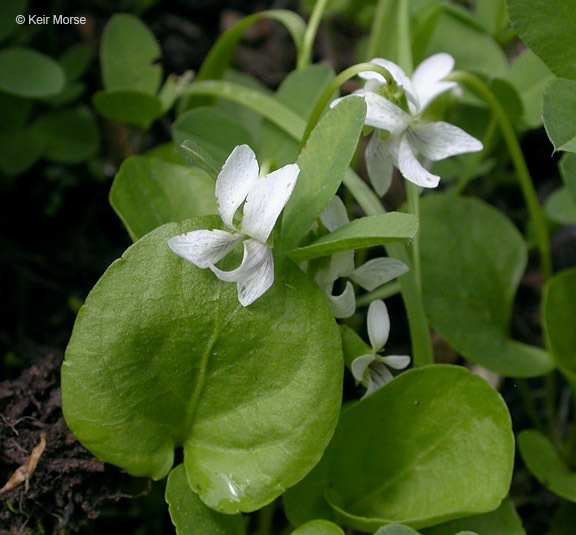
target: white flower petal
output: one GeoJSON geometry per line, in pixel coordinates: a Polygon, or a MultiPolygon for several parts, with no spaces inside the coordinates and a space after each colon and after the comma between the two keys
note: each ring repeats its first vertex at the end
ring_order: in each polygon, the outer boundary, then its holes
{"type": "Polygon", "coordinates": [[[385,364],[378,362],[373,362],[369,368],[370,378],[371,380],[367,390],[363,397],[363,398],[368,396],[391,381],[392,381],[394,377],[388,369],[385,364]]]}
{"type": "Polygon", "coordinates": [[[433,122],[420,127],[413,129],[410,137],[412,142],[420,154],[433,161],[441,160],[451,156],[472,152],[477,152],[483,149],[483,145],[481,142],[458,127],[445,122],[433,122]]]}
{"type": "Polygon", "coordinates": [[[267,247],[266,255],[258,270],[247,278],[242,280],[237,283],[239,301],[242,306],[247,307],[266,292],[272,285],[274,281],[274,261],[272,251],[267,247]]]}
{"type": "Polygon", "coordinates": [[[421,110],[423,110],[435,99],[440,95],[450,90],[457,88],[458,84],[455,82],[436,82],[435,84],[428,86],[422,87],[424,88],[418,90],[421,104],[421,110]]]}
{"type": "Polygon", "coordinates": [[[404,263],[394,258],[383,257],[370,260],[352,272],[349,277],[354,282],[366,290],[371,291],[405,273],[410,269],[404,263]]]}
{"type": "Polygon", "coordinates": [[[424,87],[432,85],[441,80],[450,74],[454,67],[455,61],[453,57],[446,53],[438,53],[431,56],[419,64],[412,76],[412,81],[417,91],[424,87]]]}
{"type": "Polygon", "coordinates": [[[248,194],[244,208],[242,227],[242,232],[262,242],[266,242],[282,210],[288,201],[294,189],[300,170],[297,164],[289,164],[259,179],[248,194]]]}
{"type": "Polygon", "coordinates": [[[190,232],[186,234],[174,237],[168,240],[168,246],[174,253],[200,268],[204,269],[219,261],[231,251],[244,236],[220,230],[200,230],[190,232]]]}
{"type": "Polygon", "coordinates": [[[365,155],[368,174],[375,191],[381,198],[387,192],[392,182],[394,166],[391,156],[387,152],[383,143],[380,139],[378,132],[376,130],[372,135],[367,147],[365,155]]]}
{"type": "Polygon", "coordinates": [[[253,273],[257,271],[266,260],[270,250],[266,245],[254,239],[248,239],[243,242],[244,250],[243,259],[241,265],[237,268],[231,271],[223,271],[213,265],[208,266],[219,279],[226,282],[238,282],[249,278],[253,273]]]}
{"type": "Polygon", "coordinates": [[[431,173],[423,167],[417,159],[406,135],[401,138],[398,155],[398,167],[402,175],[408,180],[422,187],[429,188],[433,188],[437,186],[440,180],[440,177],[431,173]]]}
{"type": "Polygon", "coordinates": [[[335,318],[347,318],[352,316],[356,309],[355,293],[352,284],[348,281],[344,290],[341,294],[336,296],[327,293],[327,297],[330,309],[335,318]]]}
{"type": "Polygon", "coordinates": [[[391,356],[379,357],[387,366],[396,370],[400,370],[405,368],[409,365],[411,360],[409,356],[405,356],[389,355],[391,356]]]}
{"type": "Polygon", "coordinates": [[[349,223],[350,221],[348,217],[346,209],[342,200],[336,195],[323,211],[320,216],[322,222],[327,229],[331,232],[349,223]]]}
{"type": "Polygon", "coordinates": [[[217,179],[215,189],[215,194],[217,198],[219,211],[221,217],[225,224],[230,228],[234,228],[233,219],[236,211],[246,198],[249,192],[254,186],[258,180],[259,169],[255,154],[248,145],[240,145],[235,148],[225,162],[217,179]]]}
{"type": "Polygon", "coordinates": [[[393,135],[400,135],[409,125],[412,121],[411,115],[405,112],[397,106],[382,96],[370,91],[360,90],[354,94],[364,98],[367,105],[367,113],[365,123],[367,125],[389,131],[393,135]]]}
{"type": "Polygon", "coordinates": [[[356,382],[362,384],[366,387],[368,387],[370,380],[369,374],[367,373],[369,365],[375,361],[375,356],[367,354],[358,357],[352,362],[351,367],[351,371],[356,382]]]}
{"type": "Polygon", "coordinates": [[[376,300],[371,303],[368,310],[367,321],[368,334],[371,345],[374,351],[377,352],[384,347],[389,337],[390,325],[389,315],[384,301],[380,300],[376,300]]]}
{"type": "Polygon", "coordinates": [[[413,105],[417,112],[420,108],[419,96],[414,87],[413,83],[399,66],[391,61],[380,58],[374,58],[370,62],[381,66],[388,70],[396,82],[405,92],[408,102],[413,104],[413,105]]]}

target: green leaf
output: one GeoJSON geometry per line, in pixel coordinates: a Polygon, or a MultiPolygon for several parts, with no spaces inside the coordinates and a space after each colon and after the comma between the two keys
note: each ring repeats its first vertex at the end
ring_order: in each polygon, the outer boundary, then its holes
{"type": "Polygon", "coordinates": [[[219,217],[207,216],[176,224],[166,224],[143,237],[126,251],[122,258],[111,265],[89,295],[76,320],[62,372],[63,409],[67,423],[78,440],[102,461],[115,464],[132,475],[159,479],[167,475],[173,463],[174,449],[182,446],[188,482],[205,504],[223,513],[254,511],[267,504],[301,479],[317,464],[333,433],[340,410],[343,366],[339,331],[320,289],[290,261],[275,257],[275,283],[269,291],[246,309],[238,303],[236,285],[218,280],[210,270],[201,270],[172,253],[167,245],[168,238],[194,230],[223,228],[219,217]]]}
{"type": "Polygon", "coordinates": [[[411,528],[410,527],[398,524],[391,524],[380,528],[376,531],[375,535],[419,535],[419,533],[411,528]]]}
{"type": "Polygon", "coordinates": [[[433,365],[403,373],[379,390],[343,411],[334,437],[320,464],[299,484],[285,494],[286,513],[292,523],[297,525],[311,518],[336,518],[340,523],[361,531],[372,532],[386,524],[403,523],[417,530],[453,518],[492,511],[508,493],[514,460],[514,441],[508,409],[497,392],[482,379],[461,367],[433,365]],[[326,507],[326,500],[332,505],[333,511],[326,507]]]}
{"type": "Polygon", "coordinates": [[[0,170],[8,175],[16,175],[24,172],[33,166],[41,156],[45,140],[32,128],[28,128],[12,132],[0,133],[0,170]]]}
{"type": "Polygon", "coordinates": [[[539,128],[542,124],[542,100],[544,89],[548,83],[554,79],[554,76],[545,64],[530,50],[527,49],[515,59],[512,64],[508,74],[508,80],[518,91],[524,107],[524,121],[529,128],[539,128]]]}
{"type": "Polygon", "coordinates": [[[16,18],[17,15],[22,15],[26,17],[27,5],[28,4],[27,0],[3,0],[0,3],[0,41],[2,41],[13,34],[18,25],[16,18]]]}
{"type": "Polygon", "coordinates": [[[522,522],[513,504],[507,497],[497,509],[485,514],[472,516],[444,523],[422,531],[422,535],[463,535],[471,532],[480,535],[527,535],[522,526],[522,522]]]}
{"type": "Polygon", "coordinates": [[[159,92],[158,97],[162,103],[162,110],[163,114],[167,113],[173,106],[176,100],[181,94],[186,85],[192,80],[194,74],[190,71],[186,71],[183,75],[179,76],[172,74],[169,75],[159,92]]]}
{"type": "Polygon", "coordinates": [[[238,145],[246,144],[253,147],[254,143],[250,135],[240,122],[233,119],[227,114],[215,107],[203,107],[191,110],[182,114],[177,118],[172,127],[172,134],[174,142],[179,145],[188,140],[194,141],[209,154],[216,163],[218,172],[234,148],[238,145]]]}
{"type": "Polygon", "coordinates": [[[159,159],[134,155],[124,161],[115,177],[110,193],[110,203],[126,227],[131,237],[135,241],[154,229],[166,223],[183,221],[192,217],[218,213],[214,189],[214,181],[201,170],[172,164],[159,159]]]}
{"type": "Polygon", "coordinates": [[[162,103],[159,98],[137,91],[120,90],[116,91],[101,91],[96,93],[92,98],[92,102],[97,111],[103,116],[117,123],[135,126],[145,131],[149,129],[152,124],[162,113],[162,103]]]}
{"type": "Polygon", "coordinates": [[[65,80],[65,74],[57,62],[45,55],[28,48],[9,48],[0,51],[0,90],[18,96],[35,98],[56,95],[64,88],[65,80]]]}
{"type": "Polygon", "coordinates": [[[576,502],[576,473],[572,472],[566,465],[548,438],[536,430],[524,430],[518,434],[518,448],[528,469],[543,486],[555,494],[572,502],[576,502]]]}
{"type": "Polygon", "coordinates": [[[0,92],[0,132],[14,132],[22,130],[25,126],[29,118],[32,107],[33,101],[29,99],[19,97],[5,93],[0,92]]]}
{"type": "Polygon", "coordinates": [[[504,0],[480,0],[482,1],[475,1],[474,8],[477,20],[482,23],[489,33],[493,35],[505,28],[507,24],[507,14],[504,0]]]}
{"type": "Polygon", "coordinates": [[[166,162],[182,166],[186,166],[187,165],[186,161],[183,156],[181,156],[177,147],[172,142],[168,142],[155,147],[144,153],[144,156],[148,157],[162,160],[166,162]]]}
{"type": "Polygon", "coordinates": [[[555,150],[560,150],[572,152],[576,152],[576,123],[573,118],[576,116],[576,81],[562,79],[558,79],[550,83],[544,90],[542,112],[544,125],[549,138],[554,146],[555,150]]]}
{"type": "Polygon", "coordinates": [[[82,43],[78,43],[69,47],[62,55],[59,60],[60,64],[65,72],[68,81],[73,81],[78,79],[84,75],[90,64],[92,57],[92,50],[89,45],[82,43]]]}
{"type": "Polygon", "coordinates": [[[102,37],[100,49],[103,83],[106,90],[111,91],[126,90],[144,93],[151,96],[155,96],[160,86],[162,75],[161,67],[152,64],[159,58],[161,51],[155,36],[137,17],[129,14],[115,14],[106,25],[102,37]]]}
{"type": "Polygon", "coordinates": [[[45,115],[34,124],[34,129],[42,141],[43,146],[42,155],[46,158],[53,161],[72,164],[83,162],[96,153],[99,145],[99,134],[97,124],[92,114],[85,109],[80,108],[75,110],[71,109],[54,111],[45,115]]]}
{"type": "Polygon", "coordinates": [[[244,521],[241,515],[228,515],[216,512],[205,505],[192,490],[187,480],[184,465],[181,464],[172,470],[168,476],[165,499],[169,506],[169,511],[172,522],[176,528],[177,535],[245,535],[244,521]]]}
{"type": "Polygon", "coordinates": [[[179,148],[179,152],[184,158],[195,166],[199,167],[207,173],[211,178],[216,179],[222,167],[201,144],[189,139],[182,143],[179,148]]]}
{"type": "Polygon", "coordinates": [[[259,12],[243,18],[223,34],[213,46],[210,52],[204,61],[198,74],[198,80],[202,80],[217,79],[222,77],[229,65],[235,48],[248,28],[263,19],[269,19],[277,21],[283,24],[290,33],[297,49],[299,49],[306,29],[306,25],[304,21],[297,13],[286,10],[271,10],[259,12]]]}
{"type": "Polygon", "coordinates": [[[561,175],[563,181],[567,188],[570,192],[575,202],[576,202],[576,156],[571,154],[565,154],[562,158],[559,165],[561,175]]]}
{"type": "Polygon", "coordinates": [[[436,195],[423,198],[420,224],[421,232],[422,273],[425,305],[431,324],[441,337],[446,340],[465,358],[503,376],[526,377],[543,375],[553,369],[553,363],[548,354],[539,348],[519,343],[510,339],[509,328],[514,297],[527,263],[526,246],[519,232],[504,215],[481,201],[447,195],[436,195]]]}
{"type": "Polygon", "coordinates": [[[560,187],[547,198],[545,205],[545,213],[550,220],[563,225],[571,225],[576,224],[576,202],[567,187],[560,187]]]}
{"type": "Polygon", "coordinates": [[[285,208],[282,223],[282,239],[287,249],[295,247],[307,233],[315,221],[333,198],[342,182],[356,148],[364,123],[366,112],[366,104],[362,98],[350,98],[342,101],[325,115],[311,133],[306,146],[302,151],[297,161],[300,168],[300,174],[292,195],[285,208]]]}
{"type": "MultiPolygon", "coordinates": [[[[318,99],[334,78],[334,74],[331,69],[323,65],[312,65],[303,69],[294,71],[283,81],[275,95],[274,99],[283,104],[307,121],[318,99]]],[[[298,141],[291,137],[282,129],[269,121],[264,121],[262,125],[261,142],[259,150],[259,159],[263,161],[267,159],[273,159],[277,167],[281,167],[287,164],[292,163],[297,159],[300,148],[298,141]]]]}
{"type": "Polygon", "coordinates": [[[551,522],[549,535],[573,535],[574,524],[576,526],[576,505],[570,502],[563,502],[556,511],[551,522]]]}
{"type": "Polygon", "coordinates": [[[517,124],[524,114],[523,102],[517,90],[513,84],[504,78],[494,78],[490,84],[490,88],[502,106],[511,122],[517,124]]]}
{"type": "Polygon", "coordinates": [[[536,53],[557,76],[576,79],[576,41],[574,37],[576,33],[576,4],[571,0],[507,0],[508,14],[513,27],[522,40],[536,53]]]}
{"type": "Polygon", "coordinates": [[[418,220],[410,214],[392,212],[375,216],[371,216],[358,219],[330,233],[323,236],[309,245],[291,251],[287,254],[296,262],[330,255],[344,251],[364,248],[411,239],[415,236],[418,229],[418,220]]]}
{"type": "Polygon", "coordinates": [[[575,325],[576,317],[576,267],[562,272],[554,276],[546,285],[543,298],[542,313],[543,327],[547,344],[552,356],[562,371],[568,378],[574,388],[576,388],[576,331],[566,326],[575,325]]]}
{"type": "Polygon", "coordinates": [[[333,523],[325,520],[312,520],[293,531],[290,535],[344,535],[344,531],[340,527],[333,523]]]}

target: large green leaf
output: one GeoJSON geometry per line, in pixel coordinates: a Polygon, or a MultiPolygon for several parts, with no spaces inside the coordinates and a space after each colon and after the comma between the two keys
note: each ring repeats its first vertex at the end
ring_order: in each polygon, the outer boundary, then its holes
{"type": "Polygon", "coordinates": [[[530,471],[542,485],[555,494],[572,502],[576,502],[576,473],[570,470],[554,447],[550,440],[537,430],[524,430],[518,434],[518,446],[524,462],[530,471]]]}
{"type": "Polygon", "coordinates": [[[180,223],[163,225],[134,244],[106,272],[89,295],[76,320],[62,372],[63,408],[67,423],[79,441],[102,461],[113,463],[133,475],[158,479],[167,475],[173,463],[175,448],[183,447],[187,478],[192,488],[208,506],[226,513],[256,510],[273,500],[305,476],[319,460],[333,433],[339,415],[343,364],[339,331],[320,289],[291,262],[275,257],[275,283],[267,293],[245,309],[238,302],[236,285],[218,280],[209,270],[201,270],[172,253],[167,245],[168,238],[194,230],[222,228],[219,217],[207,216],[180,223]]]}
{"type": "Polygon", "coordinates": [[[376,531],[375,535],[420,535],[418,532],[407,526],[402,525],[398,524],[391,524],[380,528],[376,531]]]}
{"type": "Polygon", "coordinates": [[[149,29],[136,16],[124,13],[113,15],[106,25],[102,37],[100,52],[104,88],[109,91],[124,90],[131,90],[145,93],[153,96],[157,93],[161,83],[162,71],[160,67],[152,64],[160,57],[161,50],[155,37],[149,29]]]}
{"type": "Polygon", "coordinates": [[[119,123],[138,127],[145,131],[149,129],[152,124],[162,113],[162,102],[158,97],[138,91],[130,90],[115,90],[113,91],[100,91],[94,94],[92,98],[92,102],[97,111],[106,118],[119,123]]]}
{"type": "Polygon", "coordinates": [[[476,515],[444,523],[422,531],[422,535],[463,535],[465,530],[469,530],[480,535],[526,535],[520,518],[512,502],[507,497],[498,508],[491,512],[480,515],[476,515]]]}
{"type": "Polygon", "coordinates": [[[520,37],[546,64],[557,76],[576,79],[576,41],[574,37],[576,33],[576,4],[571,0],[507,0],[508,13],[513,27],[520,37]]]}
{"type": "Polygon", "coordinates": [[[205,505],[192,490],[187,480],[184,465],[181,464],[172,470],[168,476],[165,499],[169,506],[169,511],[172,522],[175,526],[177,535],[244,535],[245,531],[244,521],[241,515],[228,515],[217,512],[205,505]]]}
{"type": "Polygon", "coordinates": [[[384,214],[357,219],[346,225],[330,233],[323,236],[309,245],[293,250],[288,253],[291,258],[297,262],[330,255],[344,251],[364,248],[411,239],[415,236],[418,229],[418,220],[410,214],[393,212],[384,214]]]}
{"type": "Polygon", "coordinates": [[[290,535],[344,535],[343,531],[340,527],[333,523],[325,520],[312,520],[293,531],[290,535]]]}
{"type": "Polygon", "coordinates": [[[17,96],[34,98],[56,95],[64,88],[65,80],[65,75],[63,70],[57,62],[45,55],[28,48],[10,48],[0,51],[0,90],[17,96]]]}
{"type": "Polygon", "coordinates": [[[300,524],[311,518],[337,518],[339,522],[358,530],[372,532],[384,524],[401,523],[417,529],[455,518],[494,510],[508,493],[514,458],[514,441],[509,413],[499,394],[483,380],[460,367],[434,365],[403,373],[378,391],[343,411],[335,436],[321,462],[304,481],[285,494],[286,513],[293,524],[300,524]]]}
{"type": "Polygon", "coordinates": [[[44,139],[32,128],[28,128],[10,132],[4,132],[0,133],[0,170],[8,175],[15,175],[23,172],[32,167],[41,156],[43,148],[44,139]]]}
{"type": "Polygon", "coordinates": [[[564,79],[557,79],[548,85],[544,91],[542,111],[544,125],[547,133],[555,149],[565,151],[576,152],[576,122],[573,117],[576,117],[576,81],[564,79]]]}
{"type": "MultiPolygon", "coordinates": [[[[311,65],[304,69],[293,71],[283,82],[276,93],[274,98],[295,112],[307,121],[318,99],[334,78],[334,72],[329,68],[322,65],[311,65]]],[[[298,156],[300,145],[297,140],[288,135],[283,129],[269,121],[263,121],[262,125],[261,142],[259,149],[259,155],[261,159],[273,159],[278,167],[294,162],[298,156]]]]}
{"type": "Polygon", "coordinates": [[[552,356],[562,371],[567,377],[575,389],[576,387],[576,330],[570,327],[576,325],[576,267],[562,272],[556,275],[550,280],[545,288],[542,309],[542,322],[547,344],[552,356]]]}
{"type": "Polygon", "coordinates": [[[54,161],[73,164],[84,161],[97,152],[99,144],[99,134],[97,124],[93,116],[88,110],[79,108],[75,110],[71,109],[53,111],[45,115],[34,124],[34,129],[42,141],[42,155],[46,158],[54,161]]]}
{"type": "Polygon", "coordinates": [[[561,173],[562,179],[567,188],[571,194],[576,203],[576,155],[570,154],[565,154],[562,158],[560,162],[559,167],[561,173]]]}
{"type": "Polygon", "coordinates": [[[576,202],[573,196],[570,192],[567,187],[560,187],[547,198],[545,205],[545,211],[548,218],[553,221],[565,225],[572,225],[576,224],[576,202]]]}
{"type": "Polygon", "coordinates": [[[314,129],[299,157],[297,162],[300,168],[300,174],[292,195],[286,206],[282,222],[282,239],[286,248],[294,248],[310,229],[313,224],[333,198],[342,182],[356,148],[364,123],[366,112],[366,104],[362,98],[350,98],[342,101],[325,115],[314,129]]]}
{"type": "Polygon", "coordinates": [[[114,180],[110,193],[110,203],[124,224],[133,240],[137,240],[154,229],[166,223],[183,221],[192,217],[218,213],[214,189],[215,185],[213,180],[201,170],[173,164],[156,158],[136,156],[127,159],[123,162],[114,180]]]}
{"type": "Polygon", "coordinates": [[[424,300],[431,324],[445,340],[467,359],[504,376],[525,377],[543,375],[554,367],[548,354],[540,348],[528,346],[510,339],[509,327],[514,297],[527,263],[526,246],[519,232],[504,215],[481,201],[447,195],[427,196],[422,203],[421,222],[421,245],[424,300]]]}
{"type": "Polygon", "coordinates": [[[200,144],[202,148],[208,152],[215,162],[218,170],[222,167],[226,159],[237,145],[247,144],[252,147],[254,143],[251,136],[241,123],[237,121],[224,112],[214,107],[201,107],[185,112],[178,117],[172,127],[172,136],[176,145],[181,145],[184,141],[191,140],[200,144]]]}

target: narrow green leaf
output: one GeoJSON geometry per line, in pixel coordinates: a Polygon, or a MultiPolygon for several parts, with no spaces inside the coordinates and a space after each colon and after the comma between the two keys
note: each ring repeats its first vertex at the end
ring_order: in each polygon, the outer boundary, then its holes
{"type": "Polygon", "coordinates": [[[300,483],[285,494],[286,512],[291,522],[297,525],[313,518],[337,519],[340,523],[364,532],[374,532],[381,526],[400,522],[416,530],[455,518],[488,512],[496,508],[508,493],[514,462],[514,438],[507,406],[497,392],[482,379],[461,367],[433,365],[403,373],[379,390],[343,411],[334,438],[319,465],[300,483]],[[331,503],[332,511],[326,509],[326,502],[331,503]]]}
{"type": "Polygon", "coordinates": [[[160,86],[162,75],[161,67],[152,64],[159,58],[161,51],[157,41],[152,32],[134,15],[122,13],[113,16],[107,23],[103,33],[100,49],[103,83],[106,90],[110,91],[127,90],[141,92],[151,96],[155,96],[160,86]]]}
{"type": "Polygon", "coordinates": [[[201,170],[172,164],[155,158],[139,156],[133,156],[124,161],[115,177],[110,193],[110,203],[126,227],[131,237],[135,241],[154,229],[166,223],[182,221],[197,216],[218,213],[214,189],[214,181],[201,170]]]}
{"type": "Polygon", "coordinates": [[[363,99],[357,98],[344,99],[324,116],[313,131],[297,162],[300,168],[300,174],[293,193],[284,211],[281,230],[284,247],[288,249],[295,247],[310,229],[313,224],[335,195],[345,175],[357,145],[364,123],[366,112],[366,105],[363,99]]]}
{"type": "Polygon", "coordinates": [[[574,37],[576,33],[576,4],[571,0],[507,0],[508,14],[513,27],[522,40],[536,53],[557,76],[576,79],[576,41],[574,37]]]}
{"type": "Polygon", "coordinates": [[[475,515],[441,524],[428,529],[422,530],[422,535],[464,535],[468,533],[475,533],[478,535],[526,535],[522,522],[511,500],[507,497],[496,510],[480,515],[475,515]]]}
{"type": "Polygon", "coordinates": [[[221,78],[228,67],[232,57],[233,51],[247,29],[254,24],[264,19],[276,20],[285,26],[290,33],[297,49],[299,49],[305,32],[306,26],[305,22],[297,13],[286,10],[270,10],[260,12],[243,18],[219,38],[204,61],[198,74],[198,80],[206,80],[221,78]]]}
{"type": "Polygon", "coordinates": [[[301,248],[290,251],[288,255],[296,262],[331,255],[343,251],[364,248],[411,239],[415,236],[418,229],[418,220],[410,214],[393,212],[375,216],[371,216],[357,219],[333,232],[327,234],[310,244],[301,248]]]}
{"type": "Polygon", "coordinates": [[[0,90],[17,96],[35,98],[56,95],[64,88],[65,80],[65,73],[57,62],[45,55],[28,48],[9,48],[0,51],[0,90]]]}
{"type": "Polygon", "coordinates": [[[201,270],[177,256],[167,247],[168,238],[195,230],[223,228],[219,217],[206,215],[180,224],[166,224],[143,237],[106,271],[89,295],[78,316],[66,354],[62,372],[63,409],[67,423],[79,441],[102,461],[113,463],[135,476],[164,478],[172,467],[175,448],[183,447],[188,482],[205,504],[223,513],[249,512],[268,504],[301,479],[317,464],[333,433],[340,412],[343,366],[339,331],[321,291],[297,266],[279,256],[275,257],[275,283],[269,291],[246,309],[238,303],[236,284],[222,282],[209,270],[201,270]]]}
{"type": "Polygon", "coordinates": [[[228,515],[216,512],[205,505],[192,490],[187,480],[184,465],[181,464],[172,470],[168,476],[165,499],[169,506],[169,511],[172,522],[175,526],[177,535],[245,535],[245,524],[241,515],[228,515]]]}
{"type": "Polygon", "coordinates": [[[576,117],[576,81],[563,79],[558,79],[550,83],[544,91],[542,112],[544,125],[549,138],[554,146],[555,150],[559,150],[572,152],[576,152],[576,123],[573,118],[576,117]]]}
{"type": "Polygon", "coordinates": [[[181,94],[186,85],[192,80],[194,74],[190,71],[186,71],[183,75],[179,76],[170,73],[159,92],[158,97],[162,103],[162,113],[165,114],[172,108],[176,100],[181,94]]]}
{"type": "Polygon", "coordinates": [[[135,126],[145,131],[149,129],[152,124],[162,113],[162,103],[159,98],[139,91],[123,90],[115,91],[101,91],[96,93],[92,98],[92,102],[97,111],[103,116],[117,123],[135,126]]]}
{"type": "Polygon", "coordinates": [[[344,531],[337,525],[331,522],[324,520],[312,520],[293,531],[290,535],[344,535],[344,531]]]}
{"type": "Polygon", "coordinates": [[[54,161],[71,164],[78,163],[86,160],[97,152],[99,144],[99,133],[96,121],[93,116],[88,110],[80,108],[75,110],[71,109],[54,111],[45,115],[36,122],[33,127],[37,134],[42,140],[42,155],[46,158],[54,161]]]}
{"type": "Polygon", "coordinates": [[[421,214],[421,237],[422,273],[425,305],[432,327],[465,358],[504,376],[527,377],[543,375],[551,370],[554,365],[549,355],[542,349],[510,340],[509,327],[514,297],[527,263],[526,246],[520,233],[504,215],[481,201],[447,195],[435,195],[423,198],[421,214]]]}
{"type": "Polygon", "coordinates": [[[555,494],[569,501],[576,502],[576,474],[568,468],[548,438],[536,430],[524,430],[518,434],[518,448],[526,465],[530,471],[542,485],[555,494]]]}
{"type": "Polygon", "coordinates": [[[567,377],[575,389],[576,387],[576,330],[566,327],[576,325],[576,267],[562,272],[554,276],[545,287],[542,309],[542,320],[547,346],[550,350],[552,356],[562,371],[567,377]]]}

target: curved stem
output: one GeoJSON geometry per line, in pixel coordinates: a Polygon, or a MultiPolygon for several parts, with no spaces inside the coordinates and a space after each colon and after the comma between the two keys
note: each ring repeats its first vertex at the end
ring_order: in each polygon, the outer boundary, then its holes
{"type": "Polygon", "coordinates": [[[302,139],[301,147],[305,146],[310,134],[318,122],[324,110],[330,102],[332,97],[340,88],[344,83],[354,77],[361,72],[371,71],[381,74],[386,80],[390,84],[394,83],[394,79],[386,69],[378,65],[370,63],[360,63],[345,70],[337,76],[319,98],[312,112],[302,139]]]}
{"type": "Polygon", "coordinates": [[[508,148],[509,153],[513,163],[535,232],[544,278],[547,279],[552,275],[553,269],[549,236],[546,222],[535,191],[533,183],[516,134],[501,104],[492,92],[481,79],[471,73],[460,71],[454,71],[446,80],[463,82],[478,96],[483,99],[491,109],[499,125],[508,148]]]}
{"type": "Polygon", "coordinates": [[[310,65],[312,59],[313,45],[315,40],[319,25],[322,19],[328,0],[317,0],[306,28],[306,30],[300,52],[298,56],[297,65],[298,70],[302,69],[310,65]]]}

